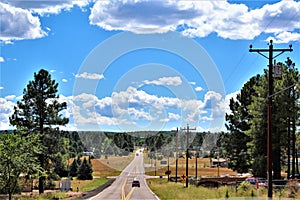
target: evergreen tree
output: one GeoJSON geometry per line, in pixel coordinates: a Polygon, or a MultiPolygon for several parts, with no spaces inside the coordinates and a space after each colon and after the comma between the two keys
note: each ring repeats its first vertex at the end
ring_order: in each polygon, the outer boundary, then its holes
{"type": "Polygon", "coordinates": [[[252,103],[251,96],[257,96],[253,87],[257,84],[260,77],[258,74],[257,76],[253,77],[246,83],[244,85],[240,93],[236,97],[236,99],[230,99],[230,105],[229,105],[231,112],[230,114],[226,114],[226,119],[228,122],[226,125],[226,129],[230,131],[228,135],[223,136],[225,152],[226,151],[226,155],[229,159],[229,167],[232,169],[237,171],[241,173],[248,172],[251,166],[250,160],[250,155],[248,151],[248,147],[247,145],[250,141],[250,137],[246,133],[250,128],[249,120],[253,118],[248,109],[248,106],[252,103]]]}
{"type": "MultiPolygon", "coordinates": [[[[14,108],[14,112],[10,119],[10,124],[16,126],[18,130],[21,130],[27,134],[38,134],[44,151],[37,155],[39,160],[40,165],[44,170],[44,171],[49,173],[51,168],[50,161],[56,153],[60,151],[60,145],[59,147],[61,136],[58,126],[67,124],[69,119],[62,117],[61,113],[67,106],[66,102],[60,103],[58,100],[58,83],[54,80],[51,79],[51,75],[46,70],[42,69],[37,73],[34,73],[34,80],[30,81],[23,92],[23,99],[17,102],[17,104],[14,108]]],[[[41,175],[39,179],[39,192],[42,193],[44,192],[45,175],[41,175]]]]}
{"type": "MultiPolygon", "coordinates": [[[[237,96],[237,100],[230,100],[230,107],[231,113],[226,115],[227,122],[226,127],[230,132],[225,137],[226,144],[225,148],[230,159],[230,167],[237,170],[236,166],[243,166],[243,164],[238,162],[243,156],[249,154],[249,160],[255,176],[267,177],[267,164],[266,160],[267,152],[267,130],[268,120],[267,116],[268,94],[268,70],[265,70],[262,76],[258,75],[252,78],[244,86],[241,91],[240,95],[237,96]]],[[[281,67],[281,77],[278,79],[274,78],[274,88],[272,106],[272,162],[275,179],[281,178],[282,164],[284,161],[286,153],[292,152],[292,157],[296,157],[295,150],[296,130],[296,126],[299,122],[299,106],[298,102],[300,97],[299,90],[292,88],[299,79],[299,72],[293,67],[294,63],[288,58],[285,64],[278,63],[281,67]]],[[[292,174],[296,170],[295,163],[292,166],[292,174]]]]}
{"type": "Polygon", "coordinates": [[[77,178],[80,180],[91,180],[93,179],[92,172],[93,174],[92,165],[85,157],[84,159],[78,170],[78,173],[77,178]]]}
{"type": "Polygon", "coordinates": [[[74,159],[70,167],[70,176],[75,177],[76,177],[78,172],[79,166],[76,159],[74,159]]]}

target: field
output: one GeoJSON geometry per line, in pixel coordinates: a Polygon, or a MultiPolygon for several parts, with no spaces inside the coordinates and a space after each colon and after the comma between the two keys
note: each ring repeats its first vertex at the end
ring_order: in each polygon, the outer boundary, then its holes
{"type": "MultiPolygon", "coordinates": [[[[211,168],[209,167],[210,163],[210,162],[209,158],[198,158],[197,161],[197,176],[220,176],[229,174],[232,175],[236,175],[237,173],[227,168],[211,168]]],[[[152,167],[147,167],[145,168],[146,174],[151,175],[164,176],[166,171],[167,171],[168,167],[166,164],[161,166],[160,161],[156,161],[156,169],[155,170],[154,163],[155,161],[148,159],[145,155],[144,160],[144,162],[149,165],[145,165],[147,166],[151,166],[152,167]]],[[[178,167],[177,171],[178,175],[179,176],[186,173],[186,160],[183,158],[179,158],[178,161],[178,167]]],[[[196,174],[195,158],[191,158],[193,159],[189,159],[189,176],[195,176],[196,174]]],[[[174,157],[169,159],[170,163],[169,168],[171,172],[171,176],[175,176],[176,170],[176,166],[174,157]]]]}
{"type": "Polygon", "coordinates": [[[99,177],[118,176],[125,167],[130,163],[133,158],[133,155],[129,155],[131,156],[121,156],[123,157],[115,156],[111,156],[106,159],[105,158],[97,159],[92,159],[93,172],[93,176],[99,177]]]}
{"type": "MultiPolygon", "coordinates": [[[[148,179],[147,182],[149,186],[156,195],[162,200],[173,199],[171,200],[182,199],[188,200],[193,199],[193,200],[216,199],[226,199],[226,197],[230,198],[243,199],[267,199],[267,189],[262,187],[257,190],[254,186],[248,186],[246,189],[240,188],[237,190],[235,186],[223,186],[218,188],[214,188],[198,187],[191,185],[186,189],[182,183],[167,182],[167,179],[148,179]]],[[[300,198],[299,194],[293,198],[288,198],[289,190],[275,190],[273,195],[274,199],[280,199],[284,200],[291,199],[298,199],[300,198]]]]}

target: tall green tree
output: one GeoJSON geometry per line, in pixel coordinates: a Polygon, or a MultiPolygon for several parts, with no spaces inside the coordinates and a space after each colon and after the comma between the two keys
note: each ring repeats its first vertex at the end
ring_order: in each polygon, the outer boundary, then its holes
{"type": "Polygon", "coordinates": [[[35,135],[21,136],[20,134],[13,132],[15,133],[5,133],[0,135],[0,191],[8,194],[10,200],[12,199],[12,195],[15,193],[18,186],[19,179],[21,174],[26,175],[33,175],[42,170],[39,165],[38,159],[33,155],[39,153],[40,149],[38,144],[38,137],[35,135]]]}
{"type": "MultiPolygon", "coordinates": [[[[268,94],[268,70],[264,70],[264,74],[253,77],[245,84],[241,91],[240,95],[237,96],[237,100],[231,100],[230,105],[231,113],[226,115],[227,124],[226,126],[230,133],[225,137],[227,141],[227,151],[230,158],[230,162],[236,166],[235,158],[241,158],[237,152],[247,152],[250,156],[249,160],[255,176],[267,177],[267,164],[266,160],[267,152],[267,130],[268,121],[267,116],[268,94]],[[244,133],[247,137],[242,136],[244,133]]],[[[285,163],[285,155],[290,152],[290,145],[293,152],[293,157],[297,157],[294,152],[295,148],[295,138],[296,126],[299,122],[299,90],[292,88],[299,79],[299,74],[292,61],[289,59],[284,63],[278,63],[281,67],[281,78],[274,78],[274,88],[272,108],[272,163],[275,179],[281,178],[282,164],[285,163]]],[[[295,167],[292,167],[292,174],[295,170],[295,167]]]]}
{"type": "Polygon", "coordinates": [[[78,170],[77,177],[80,180],[91,180],[93,179],[92,172],[93,174],[92,165],[89,158],[89,160],[88,161],[85,157],[84,159],[80,166],[78,170]]]}
{"type": "Polygon", "coordinates": [[[254,117],[250,113],[248,107],[252,102],[251,96],[257,96],[253,87],[257,84],[260,77],[258,74],[257,76],[253,77],[246,83],[244,85],[240,93],[234,98],[230,99],[230,105],[229,105],[231,113],[226,113],[226,118],[227,124],[225,125],[230,134],[223,135],[223,145],[226,152],[226,155],[229,159],[229,167],[241,173],[247,172],[251,167],[251,163],[250,154],[248,150],[248,144],[250,141],[250,137],[245,133],[250,129],[250,125],[249,121],[254,117]]]}
{"type": "MultiPolygon", "coordinates": [[[[44,170],[49,172],[51,167],[50,162],[52,155],[54,155],[60,150],[58,144],[59,144],[60,136],[59,126],[64,125],[68,123],[68,118],[63,117],[61,111],[67,108],[66,102],[59,102],[58,88],[58,84],[54,79],[53,81],[48,71],[41,69],[38,73],[34,73],[34,80],[30,81],[23,92],[23,99],[17,102],[17,104],[14,108],[14,112],[10,119],[10,124],[16,126],[18,130],[22,130],[28,134],[38,134],[44,150],[38,155],[40,165],[44,170]]],[[[39,179],[39,192],[42,193],[44,192],[45,175],[41,175],[39,179]]]]}

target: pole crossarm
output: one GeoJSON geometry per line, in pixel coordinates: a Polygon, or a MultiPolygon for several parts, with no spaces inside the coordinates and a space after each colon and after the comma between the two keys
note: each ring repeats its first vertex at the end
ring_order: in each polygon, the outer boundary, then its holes
{"type": "MultiPolygon", "coordinates": [[[[272,49],[273,52],[280,52],[280,53],[276,55],[271,57],[271,59],[273,59],[277,57],[285,52],[291,52],[293,51],[292,46],[293,45],[289,45],[289,48],[279,49],[272,49]]],[[[250,52],[255,52],[259,54],[268,59],[270,59],[270,58],[262,53],[263,52],[270,52],[270,49],[252,49],[252,45],[250,45],[249,53],[250,52]]],[[[271,46],[272,44],[272,39],[270,42],[271,46]]]]}

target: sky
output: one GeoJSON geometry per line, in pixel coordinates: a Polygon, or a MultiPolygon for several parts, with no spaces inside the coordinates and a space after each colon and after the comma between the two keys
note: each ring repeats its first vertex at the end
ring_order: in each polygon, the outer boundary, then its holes
{"type": "Polygon", "coordinates": [[[288,48],[291,43],[294,52],[287,52],[277,57],[276,62],[284,62],[288,56],[299,66],[300,62],[300,1],[249,1],[228,1],[222,0],[208,1],[139,0],[107,1],[82,0],[38,1],[0,0],[0,75],[0,130],[14,129],[9,124],[9,118],[12,114],[14,105],[22,99],[23,90],[36,72],[42,69],[48,70],[55,81],[59,83],[60,100],[67,102],[68,108],[61,113],[70,119],[69,124],[62,128],[66,130],[96,130],[109,131],[170,130],[189,126],[200,131],[225,131],[225,113],[229,111],[229,99],[235,96],[252,76],[263,73],[268,64],[268,60],[259,54],[249,52],[249,47],[269,49],[271,39],[275,48],[288,48]]]}

